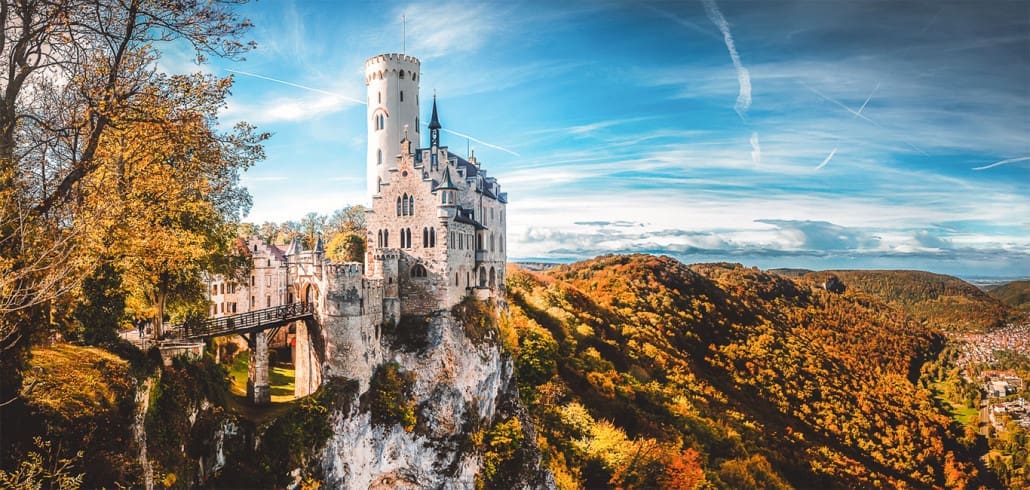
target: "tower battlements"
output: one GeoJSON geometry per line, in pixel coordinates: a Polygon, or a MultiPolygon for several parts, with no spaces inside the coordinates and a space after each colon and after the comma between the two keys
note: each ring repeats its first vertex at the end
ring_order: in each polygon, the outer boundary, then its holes
{"type": "Polygon", "coordinates": [[[348,262],[344,263],[331,263],[327,264],[327,268],[330,274],[340,277],[361,277],[363,270],[363,264],[359,262],[348,262]]]}
{"type": "Polygon", "coordinates": [[[404,62],[413,64],[419,66],[421,61],[416,57],[404,54],[394,53],[386,53],[371,57],[365,61],[366,68],[371,65],[384,63],[397,62],[404,62]]]}

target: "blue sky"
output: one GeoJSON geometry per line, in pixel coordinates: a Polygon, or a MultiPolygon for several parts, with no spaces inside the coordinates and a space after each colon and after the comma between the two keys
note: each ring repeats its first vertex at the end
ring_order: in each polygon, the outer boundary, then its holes
{"type": "MultiPolygon", "coordinates": [[[[255,198],[248,222],[281,221],[364,202],[365,125],[363,62],[372,55],[402,51],[401,16],[406,15],[406,52],[422,59],[422,101],[437,92],[442,125],[490,145],[443,133],[442,142],[463,155],[469,145],[509,195],[509,258],[571,260],[607,253],[639,251],[670,254],[686,262],[726,260],[764,267],[924,269],[963,276],[1030,276],[1030,2],[751,1],[474,3],[304,2],[269,0],[245,6],[258,47],[241,62],[216,61],[202,69],[226,76],[237,70],[233,95],[221,118],[226,125],[243,119],[275,134],[267,146],[268,159],[249,171],[243,181],[255,198]]],[[[161,62],[168,71],[195,71],[186,56],[169,51],[161,62]]]]}

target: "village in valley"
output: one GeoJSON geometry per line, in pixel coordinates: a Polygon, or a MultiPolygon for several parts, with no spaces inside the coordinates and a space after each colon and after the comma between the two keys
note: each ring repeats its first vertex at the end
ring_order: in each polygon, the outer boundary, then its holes
{"type": "Polygon", "coordinates": [[[979,431],[986,434],[991,428],[996,433],[1007,431],[1010,421],[1023,429],[1030,428],[1030,403],[1026,380],[1006,360],[1030,352],[1030,323],[1009,324],[1003,328],[985,333],[969,333],[955,334],[953,339],[962,347],[956,365],[963,370],[963,380],[979,389],[981,396],[979,404],[980,415],[978,426],[979,431]],[[1004,369],[992,369],[992,367],[1001,367],[1004,369]]]}

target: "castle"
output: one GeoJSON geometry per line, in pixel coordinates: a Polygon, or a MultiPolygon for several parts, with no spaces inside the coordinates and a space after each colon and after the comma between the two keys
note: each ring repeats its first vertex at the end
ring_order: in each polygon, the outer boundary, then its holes
{"type": "MultiPolygon", "coordinates": [[[[378,351],[378,326],[410,316],[427,316],[449,309],[469,295],[482,299],[503,297],[506,256],[506,195],[473,155],[463,158],[440,144],[441,125],[435,95],[430,118],[428,146],[419,148],[420,133],[420,61],[405,54],[382,54],[366,60],[368,145],[366,163],[368,197],[372,205],[366,210],[366,262],[335,264],[326,259],[322,238],[308,251],[296,237],[285,249],[251,236],[244,245],[253,262],[252,275],[241,284],[217,275],[207,280],[214,318],[302,301],[314,304],[320,328],[316,333],[301,322],[284,333],[294,344],[297,396],[307,395],[319,385],[322,374],[339,370],[365,371],[372,367],[365,357],[378,351]]],[[[267,338],[251,347],[266,350],[255,355],[267,357],[267,338]]]]}

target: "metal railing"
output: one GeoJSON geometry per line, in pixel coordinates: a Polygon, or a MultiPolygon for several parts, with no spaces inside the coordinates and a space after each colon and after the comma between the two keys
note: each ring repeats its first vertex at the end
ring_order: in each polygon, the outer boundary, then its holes
{"type": "Polygon", "coordinates": [[[237,333],[244,333],[263,330],[280,326],[290,322],[314,316],[314,303],[299,302],[247,312],[229,316],[208,319],[203,324],[195,326],[175,326],[169,333],[171,338],[190,339],[201,339],[237,333]]]}

